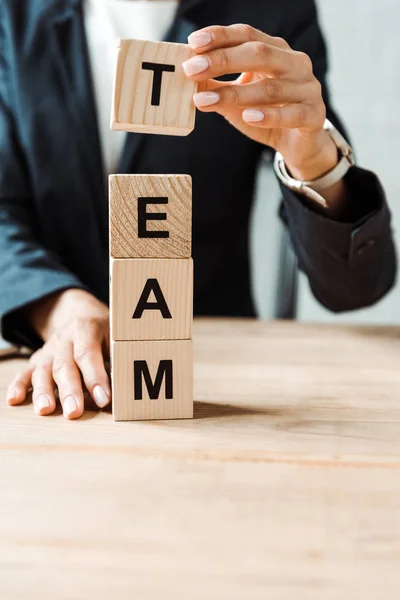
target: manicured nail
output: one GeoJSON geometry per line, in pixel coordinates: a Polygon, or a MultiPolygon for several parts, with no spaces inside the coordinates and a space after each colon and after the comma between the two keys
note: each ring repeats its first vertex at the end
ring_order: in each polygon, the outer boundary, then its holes
{"type": "Polygon", "coordinates": [[[207,70],[210,66],[210,62],[208,58],[200,56],[191,58],[184,62],[182,66],[184,71],[187,76],[191,76],[199,74],[207,70]]]}
{"type": "Polygon", "coordinates": [[[101,408],[105,407],[109,402],[110,400],[104,389],[101,386],[97,385],[93,390],[93,395],[97,405],[101,408]]]}
{"type": "Polygon", "coordinates": [[[246,109],[245,111],[244,109],[242,116],[244,121],[251,123],[259,122],[263,120],[264,118],[264,114],[262,111],[258,110],[250,109],[246,109]]]}
{"type": "Polygon", "coordinates": [[[201,92],[194,95],[194,102],[196,106],[200,107],[204,107],[213,105],[219,102],[220,100],[220,96],[218,93],[214,92],[201,92]]]}
{"type": "Polygon", "coordinates": [[[15,388],[11,388],[7,390],[6,398],[6,402],[8,403],[17,398],[17,391],[15,388]]]}
{"type": "Polygon", "coordinates": [[[73,413],[77,411],[77,404],[75,398],[71,395],[66,398],[63,403],[63,412],[65,417],[68,417],[73,413]]]}
{"type": "Polygon", "coordinates": [[[37,396],[34,400],[34,405],[37,412],[39,412],[43,409],[48,408],[50,405],[50,401],[49,397],[45,394],[42,393],[37,396]]]}
{"type": "Polygon", "coordinates": [[[194,48],[200,48],[208,45],[212,42],[213,38],[212,34],[207,32],[195,32],[190,35],[189,34],[188,41],[190,46],[194,48]]]}

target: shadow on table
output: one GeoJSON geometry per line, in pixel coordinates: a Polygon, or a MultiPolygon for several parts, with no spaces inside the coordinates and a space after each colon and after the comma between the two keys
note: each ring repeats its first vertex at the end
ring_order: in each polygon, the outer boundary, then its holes
{"type": "Polygon", "coordinates": [[[352,334],[356,334],[362,337],[367,337],[373,339],[378,338],[382,339],[387,339],[391,340],[400,341],[400,326],[382,325],[362,325],[360,326],[351,326],[349,330],[352,334]]]}
{"type": "MultiPolygon", "coordinates": [[[[205,419],[252,415],[263,414],[270,412],[265,409],[259,409],[248,407],[243,407],[231,405],[224,405],[198,401],[194,401],[194,419],[205,419]]],[[[273,410],[273,411],[275,415],[275,410],[273,410]]]]}

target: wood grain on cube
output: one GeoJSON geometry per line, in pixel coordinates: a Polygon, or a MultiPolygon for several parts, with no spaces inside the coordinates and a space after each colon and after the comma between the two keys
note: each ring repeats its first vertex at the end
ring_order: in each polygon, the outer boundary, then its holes
{"type": "Polygon", "coordinates": [[[113,416],[116,421],[193,418],[193,360],[192,341],[134,341],[112,342],[112,375],[113,397],[113,416]],[[156,399],[154,391],[150,389],[150,393],[143,373],[147,370],[151,384],[156,384],[156,399]],[[157,383],[157,373],[160,379],[157,383]],[[153,399],[149,396],[153,393],[153,399]]]}
{"type": "Polygon", "coordinates": [[[192,211],[192,181],[190,175],[111,175],[109,195],[110,201],[110,255],[115,258],[187,258],[191,257],[192,211]],[[143,214],[144,203],[146,212],[145,237],[143,237],[143,222],[139,222],[139,216],[143,214]]]}
{"type": "Polygon", "coordinates": [[[129,340],[190,339],[192,331],[193,309],[193,259],[111,259],[111,335],[113,340],[129,340]]]}
{"type": "Polygon", "coordinates": [[[119,40],[117,66],[115,79],[111,128],[117,130],[185,136],[194,129],[195,117],[195,108],[193,97],[197,90],[198,84],[188,79],[183,72],[182,63],[195,55],[187,44],[135,40],[119,40]],[[162,72],[160,94],[156,105],[153,97],[155,72],[148,68],[151,64],[164,65],[171,70],[162,72]]]}

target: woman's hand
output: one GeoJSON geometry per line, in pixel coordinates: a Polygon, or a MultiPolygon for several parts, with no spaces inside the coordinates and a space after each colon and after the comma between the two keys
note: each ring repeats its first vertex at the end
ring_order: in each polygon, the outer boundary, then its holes
{"type": "Polygon", "coordinates": [[[337,147],[323,128],[326,112],[320,84],[313,74],[312,62],[306,54],[292,50],[284,39],[272,37],[247,25],[239,24],[226,27],[214,26],[197,31],[189,36],[189,45],[198,54],[183,64],[186,76],[201,83],[200,92],[193,98],[199,110],[206,112],[218,112],[239,130],[251,138],[280,152],[294,177],[303,180],[312,180],[331,170],[338,162],[337,147]],[[235,82],[224,83],[212,78],[233,73],[242,73],[235,82]]]}
{"type": "Polygon", "coordinates": [[[68,419],[80,418],[84,410],[84,397],[82,379],[97,405],[102,408],[111,401],[111,393],[109,380],[105,369],[103,356],[108,356],[110,351],[109,332],[109,308],[84,290],[71,289],[49,297],[30,306],[27,312],[27,316],[35,329],[45,341],[44,346],[33,354],[26,369],[17,376],[8,388],[7,401],[12,406],[23,403],[31,387],[33,403],[36,413],[43,416],[52,414],[56,407],[55,386],[62,406],[64,417],[68,419]]]}

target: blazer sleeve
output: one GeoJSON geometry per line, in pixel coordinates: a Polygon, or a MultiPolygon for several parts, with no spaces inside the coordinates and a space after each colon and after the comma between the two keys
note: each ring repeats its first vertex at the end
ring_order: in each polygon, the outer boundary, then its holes
{"type": "Polygon", "coordinates": [[[27,167],[21,142],[18,137],[15,116],[13,112],[15,104],[11,70],[9,66],[10,51],[5,30],[5,23],[0,7],[0,198],[0,309],[1,333],[4,338],[15,344],[36,347],[42,343],[23,319],[21,308],[53,292],[72,287],[84,287],[80,281],[63,266],[59,258],[40,245],[34,234],[34,211],[27,167]]]}
{"type": "MultiPolygon", "coordinates": [[[[287,225],[300,268],[307,276],[314,295],[324,306],[334,312],[346,311],[372,305],[388,292],[395,283],[397,266],[395,249],[391,229],[391,218],[383,189],[375,174],[355,166],[348,173],[345,179],[349,193],[348,215],[340,221],[327,218],[316,205],[291,191],[280,183],[283,196],[280,212],[281,217],[287,225]]],[[[307,2],[297,3],[292,27],[286,33],[286,39],[294,49],[307,53],[312,60],[315,74],[322,86],[324,99],[327,107],[327,117],[348,138],[343,126],[332,108],[326,81],[327,69],[327,51],[318,21],[314,0],[307,0],[307,2]]]]}

